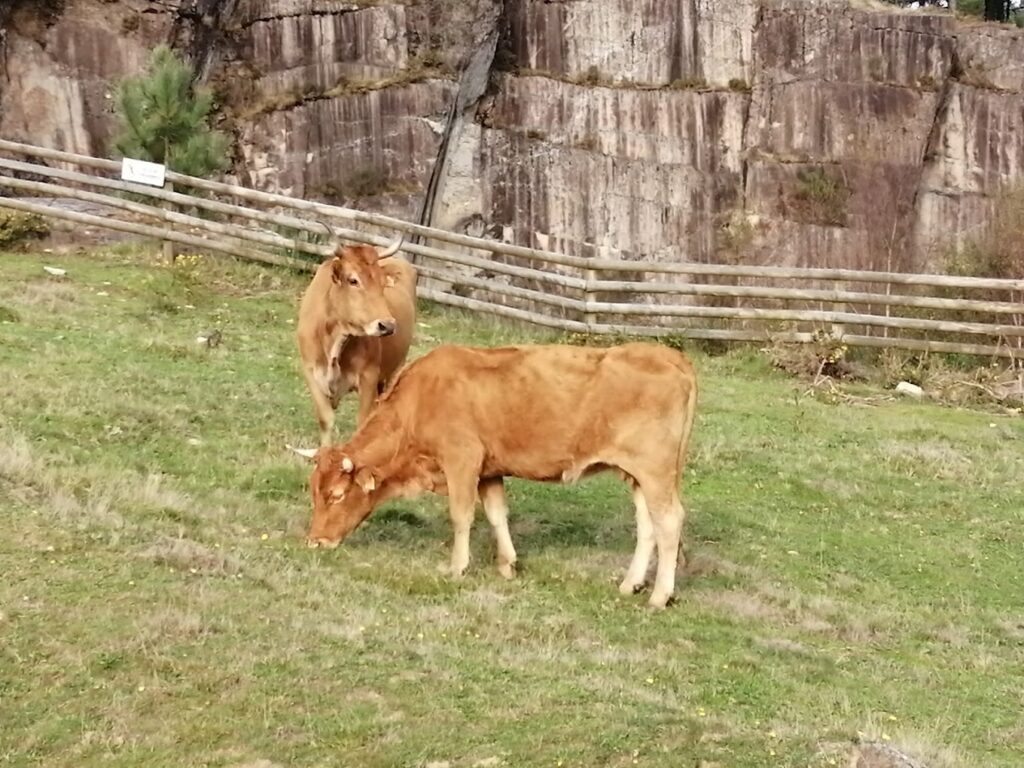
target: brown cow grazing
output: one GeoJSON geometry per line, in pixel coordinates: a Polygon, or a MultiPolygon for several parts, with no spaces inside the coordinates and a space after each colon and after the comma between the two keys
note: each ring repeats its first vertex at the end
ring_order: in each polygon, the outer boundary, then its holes
{"type": "Polygon", "coordinates": [[[401,245],[400,239],[383,251],[369,245],[339,246],[334,255],[320,265],[302,298],[298,317],[297,337],[304,375],[314,403],[319,424],[321,445],[329,444],[334,421],[334,414],[341,396],[352,389],[358,390],[359,400],[357,423],[362,423],[369,413],[376,397],[404,361],[411,343],[415,321],[415,301],[416,271],[407,261],[392,257],[401,245]]]}
{"type": "Polygon", "coordinates": [[[413,362],[402,371],[346,445],[319,449],[310,481],[314,508],[308,539],[310,546],[335,547],[379,505],[391,498],[431,491],[448,495],[454,538],[451,556],[451,573],[461,575],[469,564],[469,535],[478,495],[496,537],[499,573],[508,578],[514,574],[516,554],[509,532],[503,478],[507,476],[542,481],[570,482],[601,470],[618,470],[632,487],[637,527],[636,549],[620,590],[631,594],[642,587],[655,546],[658,550],[658,569],[649,604],[662,608],[672,596],[684,513],[678,490],[695,411],[697,387],[693,366],[682,353],[658,344],[632,343],[605,349],[555,345],[484,349],[444,345],[413,362]]]}

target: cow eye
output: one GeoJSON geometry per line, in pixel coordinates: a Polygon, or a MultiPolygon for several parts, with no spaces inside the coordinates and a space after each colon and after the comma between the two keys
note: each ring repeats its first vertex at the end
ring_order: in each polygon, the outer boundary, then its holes
{"type": "Polygon", "coordinates": [[[348,276],[348,283],[353,286],[358,286],[359,284],[359,280],[358,278],[354,276],[350,276],[349,278],[348,276]]]}

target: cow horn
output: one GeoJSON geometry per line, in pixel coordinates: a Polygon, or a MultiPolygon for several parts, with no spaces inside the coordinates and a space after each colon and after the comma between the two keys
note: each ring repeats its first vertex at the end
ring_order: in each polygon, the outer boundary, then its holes
{"type": "Polygon", "coordinates": [[[345,456],[342,460],[341,465],[343,471],[347,473],[351,473],[354,469],[354,465],[352,461],[349,457],[345,456]]]}
{"type": "Polygon", "coordinates": [[[387,246],[384,250],[379,252],[379,259],[383,259],[392,256],[399,251],[404,241],[404,235],[398,238],[387,246]]]}
{"type": "Polygon", "coordinates": [[[330,226],[320,219],[314,220],[323,227],[326,232],[328,237],[332,238],[336,237],[334,230],[330,226]]]}
{"type": "Polygon", "coordinates": [[[301,456],[308,459],[314,459],[317,453],[317,449],[309,449],[297,448],[289,444],[285,444],[288,449],[301,456]]]}

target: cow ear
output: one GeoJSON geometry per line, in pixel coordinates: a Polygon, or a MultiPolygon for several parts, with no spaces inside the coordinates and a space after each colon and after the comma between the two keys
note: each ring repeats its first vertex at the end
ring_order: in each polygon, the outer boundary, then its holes
{"type": "Polygon", "coordinates": [[[345,279],[343,268],[343,261],[340,256],[336,256],[332,261],[331,274],[333,282],[341,285],[345,279]]]}
{"type": "Polygon", "coordinates": [[[377,480],[371,469],[364,467],[359,470],[355,475],[355,481],[365,493],[369,493],[376,489],[377,485],[377,480]]]}

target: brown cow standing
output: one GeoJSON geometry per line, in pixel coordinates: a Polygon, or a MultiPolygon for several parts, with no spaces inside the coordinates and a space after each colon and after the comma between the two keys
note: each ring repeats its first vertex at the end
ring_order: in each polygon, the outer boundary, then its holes
{"type": "Polygon", "coordinates": [[[320,449],[310,481],[314,508],[308,540],[310,546],[335,547],[385,500],[430,491],[448,495],[454,537],[451,559],[452,574],[461,575],[469,563],[469,535],[478,495],[496,536],[499,573],[512,577],[517,556],[509,533],[503,480],[506,476],[542,481],[572,482],[583,476],[608,469],[619,470],[632,487],[637,527],[635,554],[619,589],[626,594],[642,588],[654,547],[658,548],[658,568],[649,604],[662,608],[672,596],[684,513],[678,490],[695,411],[697,387],[694,369],[684,354],[658,344],[632,343],[605,349],[555,345],[484,349],[442,345],[404,368],[347,445],[320,449]]]}
{"type": "Polygon", "coordinates": [[[357,424],[365,421],[376,397],[405,359],[411,342],[415,321],[416,270],[406,261],[392,257],[402,242],[398,241],[382,252],[370,245],[338,247],[334,256],[322,263],[303,295],[299,311],[297,338],[305,378],[313,400],[319,424],[321,445],[329,444],[334,421],[334,414],[341,396],[348,391],[358,390],[359,400],[357,424]]]}

